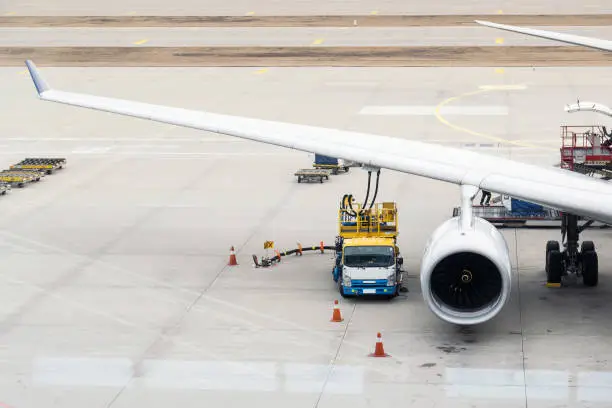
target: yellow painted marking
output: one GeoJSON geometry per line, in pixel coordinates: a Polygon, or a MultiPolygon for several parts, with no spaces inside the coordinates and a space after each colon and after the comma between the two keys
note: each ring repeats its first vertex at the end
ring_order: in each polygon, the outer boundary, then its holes
{"type": "Polygon", "coordinates": [[[268,68],[264,68],[260,69],[254,72],[257,74],[262,74],[268,72],[268,68]]]}
{"type": "Polygon", "coordinates": [[[378,13],[378,11],[374,10],[375,11],[371,11],[370,14],[373,15],[377,15],[378,13]]]}
{"type": "Polygon", "coordinates": [[[499,74],[503,74],[504,73],[504,69],[502,68],[496,68],[495,71],[495,73],[499,74]]]}
{"type": "Polygon", "coordinates": [[[468,92],[454,97],[449,98],[443,101],[436,106],[435,113],[436,118],[443,124],[457,131],[491,140],[504,144],[509,144],[536,149],[553,151],[558,151],[558,149],[548,148],[527,143],[521,143],[516,141],[505,139],[499,137],[478,132],[451,123],[440,114],[442,108],[452,102],[468,97],[486,93],[492,91],[492,89],[480,89],[480,90],[468,92]]]}
{"type": "Polygon", "coordinates": [[[5,16],[9,16],[16,15],[16,12],[9,12],[4,14],[5,16]]]}
{"type": "Polygon", "coordinates": [[[133,43],[135,45],[141,45],[146,43],[150,40],[146,39],[142,39],[144,40],[140,40],[133,43]]]}
{"type": "Polygon", "coordinates": [[[23,70],[18,73],[21,75],[23,75],[29,72],[28,71],[27,69],[25,70],[23,70]]]}
{"type": "Polygon", "coordinates": [[[504,39],[502,38],[496,38],[495,43],[498,44],[502,44],[504,43],[504,39]]]}
{"type": "Polygon", "coordinates": [[[498,9],[497,14],[503,14],[503,10],[499,10],[498,9]]]}
{"type": "Polygon", "coordinates": [[[251,16],[256,14],[255,13],[254,11],[250,11],[246,13],[247,16],[251,16]]]}
{"type": "Polygon", "coordinates": [[[126,14],[128,15],[134,15],[137,13],[135,11],[131,11],[126,14]]]}
{"type": "Polygon", "coordinates": [[[559,288],[561,287],[560,283],[548,283],[547,281],[546,285],[547,287],[554,288],[559,288]]]}
{"type": "Polygon", "coordinates": [[[324,40],[322,39],[318,39],[316,40],[311,44],[314,45],[318,45],[322,44],[324,40]]]}

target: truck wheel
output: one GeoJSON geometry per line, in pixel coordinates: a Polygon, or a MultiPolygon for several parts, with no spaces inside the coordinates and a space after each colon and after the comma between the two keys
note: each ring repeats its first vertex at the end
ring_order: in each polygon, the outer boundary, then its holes
{"type": "Polygon", "coordinates": [[[339,277],[338,282],[338,290],[340,294],[343,298],[346,298],[347,296],[344,292],[342,287],[341,280],[339,277]]]}

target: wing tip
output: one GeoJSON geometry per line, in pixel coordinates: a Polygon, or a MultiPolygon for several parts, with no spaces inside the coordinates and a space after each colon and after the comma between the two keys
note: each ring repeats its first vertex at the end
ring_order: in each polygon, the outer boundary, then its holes
{"type": "Polygon", "coordinates": [[[42,77],[36,66],[33,61],[28,59],[25,63],[39,96],[50,89],[49,85],[46,82],[42,77]]]}

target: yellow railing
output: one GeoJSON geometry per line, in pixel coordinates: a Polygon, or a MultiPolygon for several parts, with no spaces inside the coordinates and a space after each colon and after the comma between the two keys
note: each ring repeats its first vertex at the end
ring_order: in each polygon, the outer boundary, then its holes
{"type": "Polygon", "coordinates": [[[356,237],[381,236],[394,237],[398,235],[398,231],[397,208],[395,202],[385,202],[383,203],[376,203],[371,209],[367,207],[364,209],[358,204],[354,204],[352,209],[349,207],[340,209],[338,221],[339,229],[339,235],[345,238],[356,237]],[[356,215],[352,214],[354,210],[356,215]]]}

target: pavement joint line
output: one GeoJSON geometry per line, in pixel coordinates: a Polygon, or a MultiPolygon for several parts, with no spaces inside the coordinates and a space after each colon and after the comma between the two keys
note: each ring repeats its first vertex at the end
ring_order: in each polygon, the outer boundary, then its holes
{"type": "Polygon", "coordinates": [[[341,349],[347,335],[349,326],[352,321],[358,303],[354,303],[352,309],[348,322],[346,324],[334,356],[329,365],[326,376],[320,391],[319,395],[315,404],[315,408],[317,408],[322,398],[328,383],[330,379],[341,349]]]}
{"type": "Polygon", "coordinates": [[[470,129],[456,125],[450,122],[441,115],[440,110],[448,104],[464,98],[482,94],[493,91],[497,91],[501,89],[490,88],[486,88],[468,92],[445,99],[436,106],[435,115],[438,121],[454,130],[475,136],[495,141],[500,143],[513,145],[535,149],[550,150],[558,151],[557,149],[547,148],[527,143],[522,143],[479,132],[474,131],[470,129]]]}

